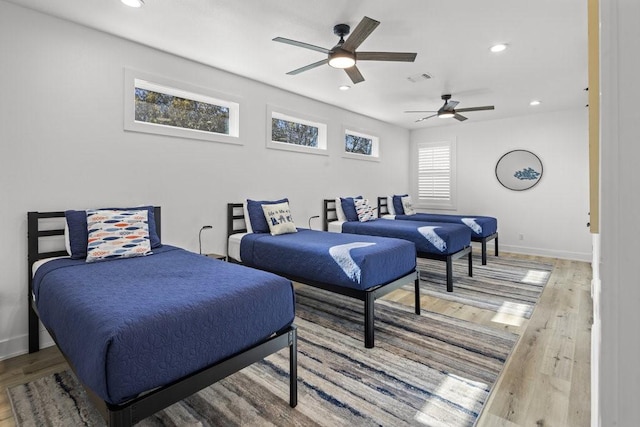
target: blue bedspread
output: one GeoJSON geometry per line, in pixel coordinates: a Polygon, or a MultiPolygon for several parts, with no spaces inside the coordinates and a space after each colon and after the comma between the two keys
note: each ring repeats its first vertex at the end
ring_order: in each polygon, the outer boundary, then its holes
{"type": "Polygon", "coordinates": [[[410,241],[414,243],[418,252],[446,255],[455,253],[470,245],[471,233],[469,228],[464,225],[396,220],[379,219],[365,222],[351,221],[342,224],[342,232],[361,235],[368,235],[398,238],[410,241]]]}
{"type": "Polygon", "coordinates": [[[462,224],[470,228],[472,238],[481,238],[489,236],[497,232],[497,219],[493,217],[483,216],[448,215],[444,214],[417,213],[413,215],[395,215],[395,219],[400,220],[408,220],[426,222],[436,222],[462,224]]]}
{"type": "Polygon", "coordinates": [[[276,275],[209,258],[171,246],[165,245],[149,256],[92,263],[68,259],[52,260],[39,268],[34,278],[34,294],[41,321],[54,334],[60,348],[72,362],[81,381],[105,401],[115,404],[122,403],[149,389],[164,385],[248,348],[291,324],[294,318],[295,298],[291,282],[276,275]]]}
{"type": "Polygon", "coordinates": [[[240,256],[244,264],[277,273],[323,283],[363,290],[387,283],[404,276],[415,270],[416,262],[416,253],[414,245],[407,241],[396,239],[387,239],[369,236],[359,236],[325,232],[298,228],[298,233],[293,233],[274,236],[262,233],[247,234],[242,238],[240,256]]]}

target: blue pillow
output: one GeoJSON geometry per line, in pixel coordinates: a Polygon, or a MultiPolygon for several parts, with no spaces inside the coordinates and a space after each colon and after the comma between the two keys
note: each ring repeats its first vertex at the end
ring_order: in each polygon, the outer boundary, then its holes
{"type": "Polygon", "coordinates": [[[358,196],[354,198],[350,197],[344,198],[340,197],[342,209],[346,217],[347,221],[359,221],[358,215],[355,208],[354,199],[362,199],[362,196],[358,196]]]}
{"type": "Polygon", "coordinates": [[[403,194],[405,195],[394,195],[393,198],[393,204],[394,210],[396,215],[404,215],[404,209],[401,198],[404,197],[408,196],[408,194],[403,194]]]}
{"type": "Polygon", "coordinates": [[[288,198],[284,198],[279,200],[273,201],[258,201],[247,199],[247,211],[249,215],[249,219],[253,233],[271,233],[262,207],[263,204],[277,204],[287,202],[288,204],[288,198]]]}
{"type": "MultiPolygon", "coordinates": [[[[72,259],[83,259],[87,257],[88,232],[87,225],[87,213],[83,210],[66,210],[65,216],[69,231],[69,240],[72,259]]],[[[119,208],[103,208],[111,210],[139,210],[146,209],[148,212],[148,225],[151,248],[157,248],[161,246],[161,240],[157,233],[153,206],[140,206],[142,207],[119,208]]]]}

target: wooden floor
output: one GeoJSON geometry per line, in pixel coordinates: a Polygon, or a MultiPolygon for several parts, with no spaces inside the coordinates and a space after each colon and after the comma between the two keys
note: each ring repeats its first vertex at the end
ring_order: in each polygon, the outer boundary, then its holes
{"type": "MultiPolygon", "coordinates": [[[[501,253],[501,257],[511,257],[544,260],[555,264],[551,277],[531,318],[527,320],[514,316],[498,316],[493,312],[426,296],[421,299],[422,308],[486,325],[511,331],[521,336],[477,424],[478,427],[553,426],[590,426],[590,339],[592,316],[592,303],[590,295],[591,270],[589,263],[501,253]]],[[[23,383],[47,374],[65,369],[67,364],[54,346],[31,355],[24,355],[0,362],[0,427],[15,425],[5,389],[11,385],[23,383]]],[[[413,294],[399,290],[385,297],[413,305],[413,294]]]]}

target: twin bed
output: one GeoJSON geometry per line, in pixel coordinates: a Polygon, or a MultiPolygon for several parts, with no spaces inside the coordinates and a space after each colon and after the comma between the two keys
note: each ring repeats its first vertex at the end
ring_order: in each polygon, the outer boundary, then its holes
{"type": "Polygon", "coordinates": [[[444,261],[446,265],[446,287],[448,292],[453,292],[453,261],[466,255],[468,259],[468,275],[472,276],[473,271],[472,262],[471,233],[468,227],[456,224],[421,222],[380,219],[364,221],[352,220],[341,211],[342,207],[339,199],[323,199],[323,229],[330,232],[347,234],[366,235],[403,239],[415,244],[417,257],[444,261]]]}
{"type": "Polygon", "coordinates": [[[125,426],[130,425],[275,352],[288,347],[290,359],[290,407],[297,405],[297,373],[295,311],[295,295],[291,281],[273,274],[211,259],[176,247],[160,244],[160,208],[149,210],[149,228],[155,221],[158,243],[149,255],[95,262],[70,257],[66,250],[50,250],[52,237],[65,235],[63,225],[51,225],[58,218],[58,224],[64,222],[65,212],[28,212],[29,307],[29,352],[39,350],[39,318],[43,323],[85,388],[91,400],[110,425],[125,426]]]}
{"type": "Polygon", "coordinates": [[[495,256],[498,256],[498,242],[497,219],[493,217],[472,215],[453,215],[449,214],[415,213],[407,214],[404,210],[401,201],[397,200],[402,196],[383,196],[378,198],[377,209],[378,217],[388,219],[406,220],[426,222],[453,223],[467,226],[471,231],[471,240],[477,242],[481,242],[482,256],[482,265],[487,265],[487,242],[494,239],[495,251],[495,256]]]}
{"type": "Polygon", "coordinates": [[[416,270],[416,254],[414,245],[404,240],[369,236],[343,235],[299,228],[283,234],[273,235],[263,230],[256,232],[256,216],[250,217],[242,203],[229,203],[227,215],[228,247],[228,261],[275,273],[296,282],[323,289],[360,300],[364,302],[364,341],[367,348],[374,348],[374,300],[412,282],[415,290],[415,313],[420,314],[419,282],[416,270]],[[253,229],[248,229],[253,222],[253,229]]]}

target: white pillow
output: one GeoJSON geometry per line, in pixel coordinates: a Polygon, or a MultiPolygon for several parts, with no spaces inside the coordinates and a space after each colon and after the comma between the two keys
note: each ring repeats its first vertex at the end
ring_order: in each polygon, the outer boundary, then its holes
{"type": "Polygon", "coordinates": [[[136,211],[106,210],[87,210],[87,217],[88,241],[86,263],[111,259],[145,256],[152,253],[149,235],[148,220],[148,210],[136,211]]]}
{"type": "Polygon", "coordinates": [[[65,219],[65,225],[64,232],[65,246],[67,253],[71,256],[72,254],[70,242],[70,236],[69,227],[66,218],[65,219]]]}
{"type": "Polygon", "coordinates": [[[284,202],[277,204],[263,204],[262,207],[271,235],[277,235],[297,232],[291,213],[288,202],[284,202]]]}
{"type": "Polygon", "coordinates": [[[354,203],[357,215],[360,222],[364,222],[369,221],[376,219],[374,215],[373,211],[369,203],[368,199],[354,199],[354,203]]]}
{"type": "Polygon", "coordinates": [[[401,198],[402,206],[403,204],[404,214],[407,215],[413,215],[416,213],[412,206],[411,196],[405,196],[401,198]]]}
{"type": "Polygon", "coordinates": [[[342,207],[341,199],[342,198],[338,197],[335,200],[335,206],[336,210],[337,220],[342,222],[346,222],[347,220],[342,207]]]}
{"type": "Polygon", "coordinates": [[[246,199],[243,203],[243,208],[245,224],[245,228],[247,229],[247,233],[251,233],[253,232],[250,220],[250,217],[248,213],[247,205],[247,201],[246,199]]]}
{"type": "Polygon", "coordinates": [[[395,210],[393,203],[393,196],[387,196],[387,206],[388,214],[392,215],[396,215],[395,210]]]}

